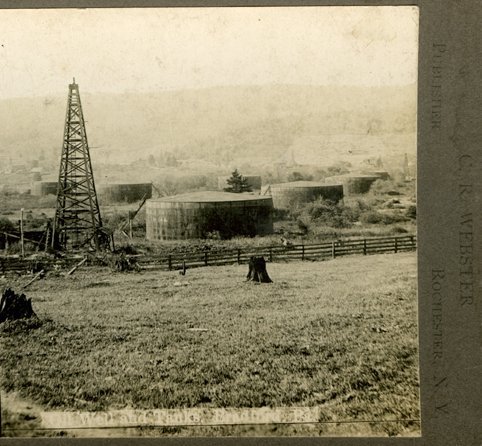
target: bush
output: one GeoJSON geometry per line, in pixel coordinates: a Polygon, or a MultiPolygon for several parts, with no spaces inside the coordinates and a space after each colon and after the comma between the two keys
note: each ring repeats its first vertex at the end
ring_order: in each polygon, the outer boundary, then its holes
{"type": "Polygon", "coordinates": [[[0,217],[0,232],[11,232],[15,230],[15,226],[9,219],[4,217],[0,217]]]}
{"type": "Polygon", "coordinates": [[[313,180],[313,176],[308,174],[303,174],[299,172],[295,171],[294,171],[287,176],[287,180],[288,182],[305,181],[311,181],[313,180]]]}
{"type": "Polygon", "coordinates": [[[290,212],[296,218],[298,226],[302,231],[306,231],[313,225],[319,226],[320,225],[336,228],[346,228],[351,226],[359,218],[360,211],[358,202],[351,206],[344,205],[340,203],[334,203],[329,200],[319,198],[317,200],[294,209],[290,212]]]}
{"type": "Polygon", "coordinates": [[[389,180],[383,180],[379,179],[379,180],[374,181],[370,188],[370,192],[375,195],[385,195],[389,194],[392,195],[396,191],[398,195],[397,189],[398,187],[393,181],[389,180]]]}
{"type": "Polygon", "coordinates": [[[392,213],[394,214],[383,213],[375,211],[364,212],[360,217],[360,221],[363,223],[372,224],[383,224],[387,225],[407,221],[407,218],[403,215],[392,213]]]}
{"type": "Polygon", "coordinates": [[[360,220],[362,223],[371,224],[377,224],[381,222],[383,217],[379,212],[375,211],[367,211],[369,212],[365,212],[360,216],[360,220]]]}
{"type": "Polygon", "coordinates": [[[221,240],[222,238],[220,232],[221,231],[213,230],[215,231],[207,232],[205,236],[206,239],[215,240],[221,240]]]}
{"type": "Polygon", "coordinates": [[[56,195],[49,194],[45,196],[43,196],[38,198],[38,203],[39,207],[44,208],[55,208],[57,203],[57,199],[56,195]]]}
{"type": "Polygon", "coordinates": [[[288,210],[282,209],[274,209],[272,215],[273,221],[282,221],[288,218],[290,213],[288,210]]]}
{"type": "Polygon", "coordinates": [[[135,255],[139,253],[138,249],[134,246],[130,244],[120,244],[122,245],[117,245],[115,251],[116,254],[120,254],[122,253],[126,255],[135,255]]]}
{"type": "Polygon", "coordinates": [[[344,174],[349,173],[352,166],[349,162],[340,161],[327,168],[326,173],[329,176],[340,175],[344,174]]]}
{"type": "Polygon", "coordinates": [[[24,224],[25,224],[25,228],[28,230],[36,230],[45,229],[46,225],[50,220],[45,214],[35,217],[31,213],[27,213],[26,216],[24,224]]]}
{"type": "Polygon", "coordinates": [[[307,225],[301,218],[297,220],[297,224],[300,231],[305,235],[309,232],[309,225],[307,225]]]}
{"type": "MultiPolygon", "coordinates": [[[[8,248],[7,251],[8,254],[19,254],[22,252],[21,245],[20,241],[16,241],[18,242],[11,243],[8,248]]],[[[30,242],[24,242],[24,251],[27,253],[35,252],[37,247],[37,245],[30,242]]]]}
{"type": "Polygon", "coordinates": [[[104,216],[103,221],[103,226],[107,228],[112,230],[116,230],[122,223],[128,221],[128,214],[126,213],[121,213],[116,211],[110,215],[104,216]]]}

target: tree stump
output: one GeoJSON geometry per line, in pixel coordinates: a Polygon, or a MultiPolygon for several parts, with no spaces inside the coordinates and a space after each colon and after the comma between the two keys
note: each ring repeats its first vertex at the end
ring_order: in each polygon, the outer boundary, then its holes
{"type": "Polygon", "coordinates": [[[266,269],[266,262],[264,257],[251,256],[249,263],[249,270],[247,276],[247,281],[252,281],[260,283],[271,283],[272,281],[270,278],[266,269]]]}
{"type": "Polygon", "coordinates": [[[26,318],[37,317],[32,308],[31,299],[27,299],[23,293],[19,295],[9,288],[4,291],[0,300],[0,324],[7,320],[13,320],[26,318]]]}

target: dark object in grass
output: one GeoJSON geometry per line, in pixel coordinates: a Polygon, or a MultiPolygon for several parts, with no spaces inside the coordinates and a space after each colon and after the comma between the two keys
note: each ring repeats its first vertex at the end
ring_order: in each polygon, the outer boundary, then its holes
{"type": "Polygon", "coordinates": [[[247,276],[247,281],[252,281],[262,283],[271,283],[272,281],[270,278],[266,269],[266,262],[264,257],[251,256],[249,263],[249,270],[247,276]]]}
{"type": "Polygon", "coordinates": [[[135,271],[139,272],[140,268],[138,264],[136,259],[132,257],[128,257],[122,253],[120,255],[115,257],[113,264],[113,269],[116,271],[122,272],[135,271]]]}
{"type": "Polygon", "coordinates": [[[37,317],[32,308],[31,299],[27,299],[23,293],[19,295],[9,288],[7,288],[3,293],[0,302],[0,324],[8,320],[26,319],[34,317],[37,317]]]}

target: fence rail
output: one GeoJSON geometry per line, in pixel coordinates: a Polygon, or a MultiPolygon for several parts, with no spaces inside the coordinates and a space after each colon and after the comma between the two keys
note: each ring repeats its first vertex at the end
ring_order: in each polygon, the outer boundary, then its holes
{"type": "Polygon", "coordinates": [[[139,259],[139,263],[143,268],[173,270],[182,268],[183,262],[188,268],[207,266],[248,263],[251,256],[264,256],[268,262],[297,260],[324,260],[337,257],[356,254],[367,255],[371,254],[408,251],[416,249],[416,235],[407,235],[406,236],[384,237],[344,240],[340,240],[318,244],[299,244],[288,246],[273,246],[253,248],[244,250],[238,249],[218,251],[207,250],[202,252],[183,254],[173,254],[161,256],[152,256],[139,259]]]}
{"type": "MultiPolygon", "coordinates": [[[[189,268],[234,264],[247,264],[252,256],[264,256],[268,262],[300,260],[305,261],[325,260],[348,255],[366,255],[382,253],[399,252],[415,250],[417,242],[415,235],[404,235],[406,236],[383,237],[343,240],[314,244],[299,244],[287,246],[277,246],[259,247],[247,249],[215,250],[207,250],[184,254],[180,253],[155,256],[135,256],[140,269],[173,270],[181,269],[184,265],[189,268]]],[[[71,256],[60,259],[42,258],[22,258],[18,256],[0,256],[0,274],[13,273],[24,273],[34,271],[39,268],[58,269],[70,268],[80,261],[83,256],[71,256]]],[[[87,261],[87,264],[101,264],[92,258],[87,261]]]]}
{"type": "Polygon", "coordinates": [[[0,274],[6,274],[11,273],[24,274],[30,272],[37,272],[42,269],[55,270],[61,270],[72,267],[82,259],[82,256],[71,257],[60,259],[52,259],[43,257],[41,258],[23,258],[19,256],[0,256],[0,274]]]}

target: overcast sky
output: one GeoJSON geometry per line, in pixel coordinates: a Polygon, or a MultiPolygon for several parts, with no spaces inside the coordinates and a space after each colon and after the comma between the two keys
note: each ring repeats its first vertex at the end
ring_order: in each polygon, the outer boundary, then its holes
{"type": "Polygon", "coordinates": [[[300,84],[311,85],[398,85],[416,83],[418,32],[418,9],[414,7],[294,7],[288,8],[217,8],[46,10],[0,10],[0,99],[9,97],[63,95],[74,75],[83,92],[158,91],[168,89],[201,88],[224,85],[300,84]]]}

